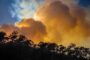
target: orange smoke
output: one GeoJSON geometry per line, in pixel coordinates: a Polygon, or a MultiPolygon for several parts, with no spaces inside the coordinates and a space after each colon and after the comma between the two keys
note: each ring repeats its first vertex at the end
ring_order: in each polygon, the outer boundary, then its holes
{"type": "Polygon", "coordinates": [[[37,44],[38,43],[45,40],[44,39],[44,38],[47,33],[46,31],[46,27],[45,27],[43,23],[42,25],[42,23],[38,21],[34,21],[34,19],[25,19],[20,22],[16,23],[15,27],[14,25],[8,25],[10,24],[3,25],[0,27],[0,31],[3,31],[7,33],[9,37],[9,35],[14,31],[17,31],[18,33],[23,35],[27,37],[28,39],[33,40],[33,42],[37,44]]]}
{"type": "Polygon", "coordinates": [[[13,25],[9,24],[5,24],[0,26],[0,31],[6,32],[7,36],[8,36],[14,31],[19,31],[19,28],[18,28],[13,25]]]}
{"type": "Polygon", "coordinates": [[[45,35],[47,34],[46,30],[46,26],[45,28],[44,24],[42,24],[42,23],[38,21],[34,21],[34,19],[24,19],[26,20],[22,20],[22,21],[17,23],[16,25],[19,29],[20,27],[20,33],[26,36],[28,36],[26,37],[32,40],[33,40],[34,43],[39,43],[39,42],[44,40],[45,35]]]}
{"type": "Polygon", "coordinates": [[[53,42],[58,44],[62,44],[66,46],[70,44],[71,43],[75,43],[76,45],[81,46],[90,47],[89,42],[90,44],[90,31],[89,33],[90,28],[90,24],[88,24],[86,18],[85,20],[86,14],[83,9],[74,5],[68,7],[68,6],[59,1],[58,1],[51,3],[51,1],[49,5],[49,3],[44,5],[45,6],[40,7],[36,13],[36,16],[37,20],[31,19],[24,19],[21,21],[17,23],[16,22],[16,26],[10,25],[5,25],[5,26],[3,25],[1,29],[0,28],[0,32],[2,30],[10,32],[14,30],[14,29],[18,31],[20,33],[24,35],[29,39],[33,40],[35,42],[33,43],[38,43],[42,41],[44,42],[48,42],[53,43],[53,42]]]}
{"type": "Polygon", "coordinates": [[[90,45],[86,43],[89,41],[90,41],[88,38],[90,37],[90,31],[89,33],[90,27],[87,23],[85,19],[85,15],[86,17],[84,10],[79,7],[73,5],[70,7],[67,6],[67,5],[60,3],[62,2],[57,1],[55,2],[54,2],[50,4],[44,6],[37,11],[37,15],[40,20],[41,18],[41,22],[44,24],[45,24],[47,31],[48,34],[46,38],[46,41],[50,42],[54,42],[58,44],[63,44],[67,46],[68,45],[71,43],[74,43],[80,46],[83,46],[90,47],[90,45]]]}

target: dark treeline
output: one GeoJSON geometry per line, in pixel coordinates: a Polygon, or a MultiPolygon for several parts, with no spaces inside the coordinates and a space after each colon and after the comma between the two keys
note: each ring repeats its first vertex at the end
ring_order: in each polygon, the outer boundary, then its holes
{"type": "Polygon", "coordinates": [[[21,35],[16,32],[14,32],[9,36],[7,37],[5,32],[0,32],[0,60],[5,60],[3,59],[12,60],[90,60],[90,49],[88,48],[82,47],[78,47],[74,44],[69,45],[71,46],[66,47],[62,45],[58,45],[54,43],[48,43],[40,42],[39,44],[35,44],[30,40],[28,40],[25,36],[21,35]]]}

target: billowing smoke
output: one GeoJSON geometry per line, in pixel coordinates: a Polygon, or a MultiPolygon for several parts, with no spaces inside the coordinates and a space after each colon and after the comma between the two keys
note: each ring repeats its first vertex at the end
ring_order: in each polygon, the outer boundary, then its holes
{"type": "Polygon", "coordinates": [[[35,21],[32,19],[27,19],[23,20],[15,25],[22,30],[20,32],[20,33],[25,35],[26,36],[28,37],[26,38],[33,40],[35,42],[33,43],[37,43],[43,41],[44,41],[44,37],[47,35],[46,28],[44,25],[45,24],[43,24],[39,21],[35,21]]]}
{"type": "Polygon", "coordinates": [[[36,11],[40,6],[40,5],[44,4],[44,0],[13,0],[16,2],[12,3],[12,6],[10,7],[10,11],[13,18],[15,18],[16,16],[17,20],[27,19],[28,18],[33,18],[34,16],[34,14],[36,11]]]}
{"type": "Polygon", "coordinates": [[[6,32],[7,36],[8,36],[14,31],[19,31],[19,28],[18,28],[13,25],[9,24],[5,24],[0,26],[0,31],[6,32]]]}
{"type": "Polygon", "coordinates": [[[70,43],[74,43],[78,45],[86,46],[90,47],[90,45],[86,43],[89,41],[90,34],[89,29],[90,31],[90,26],[88,25],[86,20],[85,17],[86,19],[86,14],[84,10],[81,8],[74,5],[70,6],[67,6],[67,4],[63,4],[62,2],[57,1],[55,2],[54,2],[50,4],[44,6],[37,11],[37,15],[40,20],[41,18],[42,24],[43,22],[46,26],[48,34],[48,37],[46,37],[46,41],[47,40],[50,42],[57,42],[55,43],[60,44],[69,45],[70,43]]]}
{"type": "Polygon", "coordinates": [[[10,30],[13,31],[14,29],[18,31],[20,33],[24,35],[29,39],[33,40],[36,43],[40,42],[40,41],[53,43],[53,42],[58,44],[62,44],[66,46],[70,44],[71,43],[75,43],[77,45],[81,46],[90,47],[89,42],[90,44],[90,24],[89,17],[90,15],[88,14],[89,10],[85,9],[85,10],[77,5],[78,1],[74,0],[68,0],[70,1],[64,0],[36,0],[16,0],[16,3],[18,4],[13,5],[16,10],[14,11],[12,10],[11,12],[13,13],[12,17],[13,16],[17,15],[15,16],[19,19],[23,19],[19,21],[20,22],[15,23],[15,26],[11,25],[5,25],[1,26],[1,29],[0,30],[2,30],[10,32],[10,30]],[[38,1],[41,2],[37,4],[38,1]],[[33,19],[31,18],[35,17],[35,19],[33,19]],[[47,1],[44,3],[42,2],[47,1]],[[36,14],[35,15],[35,16],[32,15],[36,14]]]}
{"type": "Polygon", "coordinates": [[[13,31],[17,31],[18,33],[23,35],[27,37],[29,40],[33,40],[33,42],[37,44],[38,43],[42,41],[44,41],[45,35],[47,35],[46,28],[44,25],[43,23],[42,25],[42,23],[38,21],[34,21],[33,19],[24,19],[26,20],[22,20],[21,22],[16,23],[16,26],[7,24],[6,25],[2,25],[0,28],[0,31],[3,31],[7,33],[8,35],[6,36],[9,36],[13,31]]]}

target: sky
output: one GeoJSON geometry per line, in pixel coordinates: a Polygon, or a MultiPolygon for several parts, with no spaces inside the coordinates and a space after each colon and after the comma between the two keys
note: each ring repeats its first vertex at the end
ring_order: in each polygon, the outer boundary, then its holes
{"type": "Polygon", "coordinates": [[[80,0],[79,5],[84,6],[82,7],[86,7],[90,6],[90,0],[80,0]]]}
{"type": "MultiPolygon", "coordinates": [[[[18,19],[21,19],[16,16],[13,16],[13,18],[10,10],[12,8],[13,9],[12,3],[13,4],[14,4],[16,0],[0,0],[0,24],[9,24],[7,23],[12,24],[18,21],[18,19]]],[[[82,7],[86,7],[90,6],[90,0],[79,0],[79,1],[78,5],[82,7]]],[[[44,0],[37,0],[38,2],[39,3],[43,1],[44,0]]],[[[36,8],[34,7],[35,8],[30,8],[32,9],[36,8]]],[[[32,10],[31,12],[33,12],[32,10]]],[[[31,1],[32,1],[33,0],[31,0],[31,1]]],[[[34,6],[34,3],[33,4],[34,6]]],[[[17,6],[18,6],[18,5],[17,4],[17,6]]],[[[14,12],[15,12],[15,11],[14,10],[14,12]]]]}
{"type": "Polygon", "coordinates": [[[12,18],[9,10],[9,6],[10,6],[12,2],[13,4],[13,0],[0,0],[0,24],[12,23],[16,22],[16,18],[12,18]]]}

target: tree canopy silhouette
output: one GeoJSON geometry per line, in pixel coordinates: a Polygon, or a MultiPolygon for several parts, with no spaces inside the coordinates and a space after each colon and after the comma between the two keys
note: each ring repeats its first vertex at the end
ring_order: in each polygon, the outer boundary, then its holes
{"type": "Polygon", "coordinates": [[[5,38],[6,33],[4,32],[0,32],[0,56],[1,54],[0,58],[1,56],[0,60],[1,59],[5,60],[3,59],[5,58],[9,60],[15,60],[13,59],[18,60],[90,60],[90,49],[88,48],[82,47],[78,47],[74,44],[72,43],[70,46],[66,47],[62,45],[58,45],[54,43],[49,43],[41,42],[38,44],[34,44],[32,40],[27,39],[24,35],[18,34],[19,33],[14,31],[10,36],[6,37],[5,38]],[[8,41],[9,42],[5,42],[5,40],[8,41]],[[4,42],[1,41],[3,41],[4,39],[4,42]]]}

